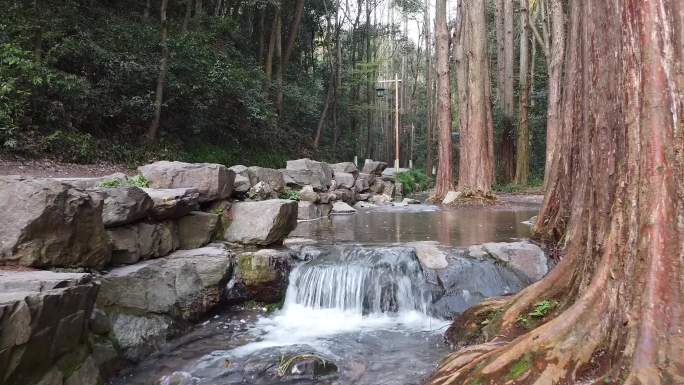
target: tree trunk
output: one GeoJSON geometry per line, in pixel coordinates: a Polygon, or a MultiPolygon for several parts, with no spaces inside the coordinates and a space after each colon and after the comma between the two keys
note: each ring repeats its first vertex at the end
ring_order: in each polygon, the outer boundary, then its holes
{"type": "Polygon", "coordinates": [[[186,0],[186,6],[184,18],[183,20],[181,32],[183,34],[187,33],[192,11],[193,0],[186,0]]]}
{"type": "Polygon", "coordinates": [[[150,12],[151,6],[151,0],[146,0],[146,4],[144,10],[143,16],[145,20],[149,19],[150,12]]]}
{"type": "Polygon", "coordinates": [[[486,343],[464,348],[448,357],[428,383],[433,384],[649,384],[664,385],[684,383],[684,200],[684,136],[682,116],[684,112],[683,39],[684,3],[666,0],[636,1],[571,0],[568,45],[564,61],[562,105],[556,148],[550,170],[549,184],[535,232],[564,246],[564,256],[547,277],[510,298],[489,300],[467,311],[448,331],[451,341],[469,339],[486,343]],[[543,300],[556,305],[529,329],[518,320],[543,300]],[[490,320],[484,328],[477,315],[490,320]]]}
{"type": "Polygon", "coordinates": [[[265,76],[265,90],[267,94],[270,93],[271,86],[272,81],[273,67],[273,59],[276,45],[278,28],[278,23],[279,19],[280,9],[279,5],[277,5],[275,10],[273,16],[269,41],[264,68],[265,76]]]}
{"type": "Polygon", "coordinates": [[[459,16],[455,39],[455,54],[459,103],[460,132],[459,177],[458,189],[467,197],[482,199],[491,199],[491,187],[494,181],[493,126],[490,99],[489,63],[488,59],[485,3],[478,0],[464,0],[459,5],[459,16]]]}
{"type": "Polygon", "coordinates": [[[498,15],[501,19],[497,31],[497,43],[499,47],[498,53],[502,55],[497,58],[499,63],[497,79],[500,83],[498,93],[500,97],[499,101],[502,115],[502,121],[501,136],[499,140],[500,168],[500,177],[503,182],[511,182],[515,175],[515,148],[514,127],[513,123],[515,110],[514,104],[514,23],[513,0],[498,0],[498,15]]]}
{"type": "Polygon", "coordinates": [[[426,175],[432,176],[433,170],[433,112],[432,85],[431,52],[430,23],[429,1],[425,0],[425,4],[424,25],[425,33],[424,37],[425,41],[425,56],[426,78],[426,135],[425,139],[426,145],[426,175]]]}
{"type": "Polygon", "coordinates": [[[274,33],[275,41],[274,53],[275,59],[274,61],[276,66],[275,72],[276,84],[276,90],[275,105],[278,116],[280,117],[282,113],[283,95],[283,74],[282,51],[282,12],[278,11],[276,14],[276,28],[274,33]]]}
{"type": "Polygon", "coordinates": [[[529,47],[528,30],[528,17],[527,4],[529,0],[520,0],[520,27],[521,25],[520,40],[519,95],[519,118],[518,133],[516,151],[516,164],[515,183],[519,185],[527,185],[529,174],[529,130],[528,123],[529,85],[529,68],[530,62],[529,56],[530,52],[529,47]]]}
{"type": "Polygon", "coordinates": [[[259,31],[258,50],[258,55],[257,55],[259,63],[264,63],[265,58],[264,57],[264,49],[266,42],[265,18],[266,14],[266,9],[264,8],[259,10],[259,21],[258,27],[259,31]]]}
{"type": "Polygon", "coordinates": [[[435,29],[436,47],[435,51],[437,76],[438,80],[437,113],[437,123],[439,135],[438,150],[438,167],[435,192],[433,199],[439,202],[450,191],[454,189],[451,128],[452,128],[450,75],[449,62],[449,36],[446,17],[446,0],[436,0],[435,21],[435,29]]]}
{"type": "Polygon", "coordinates": [[[168,55],[169,57],[168,40],[167,10],[168,0],[162,0],[160,7],[160,33],[161,37],[160,41],[161,47],[161,56],[159,73],[156,86],[154,107],[153,120],[148,129],[146,141],[153,142],[157,140],[160,123],[163,98],[163,91],[167,73],[168,71],[168,55]]]}
{"type": "Polygon", "coordinates": [[[372,115],[371,105],[375,106],[375,96],[373,90],[371,81],[373,80],[374,72],[370,74],[371,52],[371,26],[370,22],[371,18],[370,0],[366,0],[366,66],[367,70],[366,79],[366,99],[367,103],[366,122],[367,135],[365,157],[369,159],[373,158],[374,137],[372,115]]]}
{"type": "Polygon", "coordinates": [[[286,72],[297,37],[299,35],[299,31],[303,14],[305,1],[303,0],[297,0],[295,6],[295,11],[294,16],[292,22],[290,26],[288,37],[285,50],[283,56],[283,67],[286,72]]]}
{"type": "Polygon", "coordinates": [[[544,188],[548,188],[549,172],[554,157],[558,131],[561,123],[560,119],[561,107],[561,78],[563,70],[562,66],[563,64],[565,49],[565,16],[561,0],[549,0],[550,5],[549,9],[551,24],[551,34],[549,56],[547,59],[549,76],[548,83],[547,118],[546,145],[546,158],[544,180],[544,188]]]}

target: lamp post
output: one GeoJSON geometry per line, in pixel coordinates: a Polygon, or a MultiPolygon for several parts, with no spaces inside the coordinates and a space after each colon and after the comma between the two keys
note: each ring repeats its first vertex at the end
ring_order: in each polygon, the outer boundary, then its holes
{"type": "MultiPolygon", "coordinates": [[[[398,74],[395,72],[395,78],[391,80],[379,80],[378,83],[394,83],[395,87],[395,172],[399,172],[399,153],[400,149],[399,134],[399,117],[400,119],[399,110],[399,83],[403,81],[398,78],[398,74]]],[[[385,94],[384,93],[384,88],[376,88],[379,98],[381,93],[385,94]]]]}

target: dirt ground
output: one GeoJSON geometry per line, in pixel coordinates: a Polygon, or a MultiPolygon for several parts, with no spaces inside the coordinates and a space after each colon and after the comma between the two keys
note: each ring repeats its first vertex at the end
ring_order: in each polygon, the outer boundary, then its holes
{"type": "Polygon", "coordinates": [[[48,159],[29,160],[21,159],[4,159],[0,158],[0,175],[16,175],[40,177],[94,177],[107,175],[118,172],[122,172],[132,176],[136,172],[123,165],[105,163],[91,164],[83,164],[63,163],[48,159]]]}

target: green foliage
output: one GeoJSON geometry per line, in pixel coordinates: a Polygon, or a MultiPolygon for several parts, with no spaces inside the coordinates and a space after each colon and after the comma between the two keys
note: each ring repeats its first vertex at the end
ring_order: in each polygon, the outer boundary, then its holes
{"type": "Polygon", "coordinates": [[[545,317],[559,305],[558,301],[551,299],[545,299],[540,301],[535,304],[530,312],[518,316],[517,323],[520,327],[527,329],[531,329],[535,327],[539,320],[543,319],[545,317]]]}
{"type": "Polygon", "coordinates": [[[406,194],[410,194],[414,192],[426,190],[431,185],[432,181],[422,170],[415,169],[411,169],[411,170],[404,172],[397,173],[396,178],[397,181],[402,184],[403,192],[406,194]]]}
{"type": "Polygon", "coordinates": [[[514,363],[511,367],[506,375],[506,380],[511,381],[518,379],[530,370],[532,366],[532,358],[530,353],[526,353],[522,358],[514,363]]]}
{"type": "Polygon", "coordinates": [[[279,198],[282,199],[288,199],[298,201],[301,199],[299,191],[289,190],[283,192],[279,194],[279,198]]]}
{"type": "Polygon", "coordinates": [[[116,179],[112,180],[108,180],[104,181],[99,184],[99,187],[104,188],[117,188],[122,187],[122,184],[120,180],[116,179]]]}
{"type": "Polygon", "coordinates": [[[139,174],[134,176],[127,179],[127,181],[128,185],[141,188],[148,188],[150,183],[143,175],[139,174]]]}

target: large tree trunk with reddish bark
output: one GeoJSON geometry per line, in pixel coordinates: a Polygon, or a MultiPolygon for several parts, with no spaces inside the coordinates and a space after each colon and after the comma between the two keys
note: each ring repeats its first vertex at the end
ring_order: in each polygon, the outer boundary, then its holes
{"type": "Polygon", "coordinates": [[[460,133],[459,176],[458,189],[465,197],[486,198],[491,197],[491,187],[494,182],[493,125],[490,97],[489,64],[487,52],[485,2],[477,0],[464,0],[459,3],[457,27],[455,35],[455,54],[459,103],[460,133]]]}
{"type": "Polygon", "coordinates": [[[514,130],[514,48],[514,23],[513,0],[497,0],[496,7],[496,15],[497,25],[496,29],[497,47],[497,94],[503,117],[502,121],[501,134],[499,141],[499,166],[501,181],[506,182],[512,181],[515,175],[516,160],[514,130]]]}
{"type": "Polygon", "coordinates": [[[436,56],[436,66],[438,87],[437,104],[437,126],[439,135],[438,146],[438,168],[436,180],[436,186],[433,199],[439,201],[450,191],[454,189],[451,128],[452,124],[451,107],[451,94],[449,62],[449,36],[446,17],[446,0],[436,0],[435,23],[436,48],[435,52],[436,56]]]}
{"type": "Polygon", "coordinates": [[[490,300],[467,311],[447,333],[453,342],[478,341],[483,343],[458,350],[447,358],[428,383],[435,384],[663,384],[684,384],[684,99],[683,47],[684,3],[666,0],[638,1],[571,0],[568,46],[565,57],[561,116],[547,193],[534,231],[542,237],[564,246],[564,256],[547,277],[510,298],[490,300]],[[552,311],[534,320],[533,326],[520,322],[541,300],[556,304],[552,311]]]}
{"type": "Polygon", "coordinates": [[[426,87],[426,134],[425,138],[426,146],[426,174],[432,177],[433,173],[433,120],[432,107],[433,103],[432,96],[432,75],[431,54],[430,23],[429,0],[425,0],[424,26],[425,36],[424,34],[425,44],[425,63],[426,79],[425,83],[426,87]]]}
{"type": "Polygon", "coordinates": [[[527,6],[529,0],[520,0],[520,6],[519,10],[521,31],[520,36],[519,84],[519,114],[516,150],[516,160],[515,183],[521,185],[527,184],[529,175],[529,137],[528,114],[530,86],[530,79],[529,66],[530,68],[529,30],[528,23],[529,23],[527,6]]]}
{"type": "Polygon", "coordinates": [[[546,144],[546,157],[544,182],[544,186],[547,187],[552,160],[555,153],[555,146],[558,128],[560,126],[562,65],[565,51],[565,15],[561,0],[549,0],[549,10],[551,26],[550,39],[547,59],[547,63],[549,77],[548,82],[547,119],[546,144]]]}

